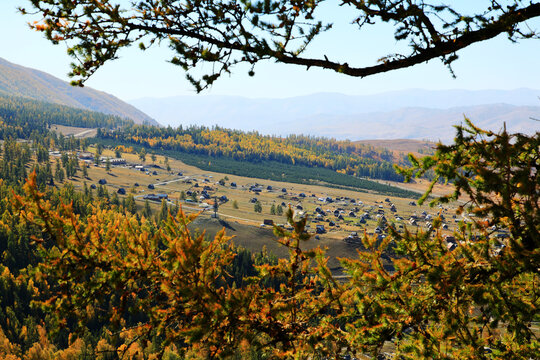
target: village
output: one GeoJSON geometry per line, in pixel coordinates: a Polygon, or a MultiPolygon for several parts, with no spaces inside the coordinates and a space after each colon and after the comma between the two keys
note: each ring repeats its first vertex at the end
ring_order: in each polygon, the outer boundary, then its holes
{"type": "MultiPolygon", "coordinates": [[[[224,224],[238,224],[236,226],[266,229],[266,237],[272,237],[271,231],[274,225],[293,230],[286,220],[285,212],[290,208],[296,219],[307,217],[307,231],[312,234],[313,245],[318,243],[331,249],[337,246],[344,249],[363,248],[363,236],[376,237],[378,241],[386,238],[390,225],[399,232],[440,231],[445,239],[445,246],[452,251],[457,245],[453,233],[460,225],[473,222],[473,214],[456,214],[457,205],[430,207],[426,205],[419,206],[415,199],[388,197],[380,194],[328,187],[322,185],[306,185],[257,179],[204,171],[171,158],[152,155],[153,161],[140,161],[136,154],[124,153],[121,158],[114,157],[114,151],[105,149],[99,161],[95,161],[93,151],[76,154],[88,171],[88,178],[78,178],[73,182],[79,186],[86,182],[93,190],[98,186],[106,186],[110,192],[114,191],[121,197],[131,194],[141,209],[147,201],[156,212],[164,201],[171,207],[181,207],[184,212],[199,214],[198,222],[217,218],[224,224]],[[439,229],[432,229],[433,219],[439,217],[442,223],[439,229]]],[[[507,236],[506,230],[493,228],[501,240],[507,236]]],[[[502,251],[502,243],[494,251],[502,251]]],[[[205,228],[209,229],[209,224],[205,222],[205,228]]],[[[60,156],[54,152],[51,156],[60,156]]],[[[241,239],[243,234],[236,234],[241,239]]]]}

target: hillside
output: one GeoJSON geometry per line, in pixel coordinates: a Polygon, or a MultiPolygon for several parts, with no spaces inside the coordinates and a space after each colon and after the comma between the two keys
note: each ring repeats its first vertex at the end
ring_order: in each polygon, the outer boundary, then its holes
{"type": "Polygon", "coordinates": [[[112,115],[107,115],[99,112],[95,112],[26,98],[13,96],[7,96],[0,93],[0,121],[2,125],[0,128],[0,138],[4,139],[4,133],[15,130],[18,138],[26,138],[34,129],[41,133],[45,132],[45,129],[54,124],[68,126],[74,126],[84,128],[114,128],[134,123],[127,119],[112,115]]]}
{"type": "Polygon", "coordinates": [[[130,119],[139,124],[159,125],[155,120],[133,106],[109,94],[86,87],[82,88],[72,86],[68,83],[46,73],[14,64],[0,58],[0,94],[22,97],[45,102],[58,104],[81,109],[94,111],[130,119]]]}
{"type": "Polygon", "coordinates": [[[539,90],[519,89],[510,91],[496,90],[475,91],[455,90],[440,91],[412,90],[361,96],[353,96],[331,93],[322,93],[289,98],[254,99],[234,96],[184,96],[165,98],[145,98],[129,102],[156,118],[161,124],[174,126],[195,124],[206,126],[218,125],[224,127],[276,135],[300,134],[353,140],[374,139],[393,139],[397,138],[441,140],[445,142],[451,141],[454,133],[453,125],[461,122],[465,113],[478,125],[491,129],[501,128],[504,121],[510,131],[533,133],[539,129],[538,123],[531,124],[530,116],[540,117],[539,90]]]}

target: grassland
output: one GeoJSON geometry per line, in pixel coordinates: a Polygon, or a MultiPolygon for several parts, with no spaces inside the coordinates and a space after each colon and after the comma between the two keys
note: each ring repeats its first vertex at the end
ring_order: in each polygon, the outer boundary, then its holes
{"type": "MultiPolygon", "coordinates": [[[[289,182],[301,184],[321,184],[327,187],[350,189],[357,191],[377,192],[384,195],[398,196],[408,198],[418,198],[417,193],[371,180],[343,174],[327,168],[305,166],[301,165],[295,165],[274,161],[262,160],[255,162],[240,161],[225,157],[219,157],[167,150],[160,150],[161,155],[179,160],[185,164],[197,167],[202,170],[248,177],[259,179],[266,179],[281,182],[289,182]]],[[[110,139],[95,139],[92,141],[109,146],[118,146],[116,142],[110,139]]],[[[138,151],[142,148],[130,143],[129,145],[138,151]]]]}
{"type": "MultiPolygon", "coordinates": [[[[227,234],[234,236],[233,242],[252,251],[260,251],[264,246],[273,253],[279,256],[286,256],[286,250],[278,244],[270,226],[261,226],[264,220],[271,220],[276,224],[285,224],[285,216],[270,215],[271,205],[283,205],[284,210],[291,206],[296,214],[308,216],[309,222],[309,230],[314,236],[304,244],[306,248],[318,246],[327,248],[331,267],[336,269],[340,266],[336,258],[356,256],[356,249],[361,247],[359,238],[354,244],[343,241],[353,232],[357,232],[360,237],[365,233],[373,235],[378,224],[377,213],[381,209],[388,221],[395,224],[400,230],[406,226],[414,231],[425,229],[423,221],[419,227],[410,226],[407,220],[412,215],[419,215],[424,211],[434,216],[440,212],[446,217],[450,226],[449,233],[454,225],[452,216],[455,212],[453,207],[439,208],[433,209],[426,206],[413,205],[416,199],[397,197],[389,197],[374,193],[362,192],[319,185],[310,185],[258,179],[203,170],[194,166],[188,165],[177,159],[167,158],[172,171],[166,171],[165,156],[157,155],[155,163],[148,159],[143,164],[136,154],[122,154],[128,164],[112,167],[111,171],[107,172],[104,165],[98,166],[91,164],[88,168],[88,178],[84,179],[79,177],[72,180],[76,187],[82,188],[83,183],[96,184],[101,179],[106,179],[109,192],[114,192],[121,188],[134,195],[140,210],[144,205],[143,196],[150,193],[167,193],[171,207],[178,202],[184,211],[189,213],[196,212],[201,213],[192,225],[193,230],[204,231],[211,237],[225,226],[227,234]],[[187,203],[180,200],[181,194],[190,191],[201,191],[204,186],[210,187],[208,191],[212,199],[195,203],[187,203]],[[211,218],[211,205],[214,197],[226,196],[230,200],[219,205],[218,219],[211,218]],[[327,213],[324,221],[317,222],[314,211],[318,207],[327,213]],[[261,213],[255,213],[252,198],[257,198],[263,209],[261,213]],[[315,237],[315,227],[319,223],[328,231],[315,237]],[[365,224],[359,224],[359,216],[365,213],[371,214],[365,224]],[[343,220],[338,220],[333,214],[336,209],[342,209],[343,220]],[[142,165],[149,171],[140,171],[132,166],[136,164],[142,165]],[[255,184],[262,190],[259,194],[249,189],[255,184]],[[327,197],[338,200],[331,203],[318,200],[327,197]],[[200,203],[206,203],[209,209],[205,210],[201,207],[200,203]],[[390,212],[391,203],[395,206],[397,212],[390,212]],[[348,216],[351,211],[355,212],[356,217],[348,216]],[[153,191],[148,188],[149,184],[155,185],[153,191]],[[335,222],[335,226],[329,226],[329,221],[335,222]],[[224,180],[224,185],[218,184],[219,180],[224,180]],[[299,204],[303,210],[296,209],[299,204]],[[398,216],[404,220],[395,220],[398,216]],[[232,204],[237,203],[237,209],[232,204]]],[[[151,202],[151,208],[157,212],[161,205],[157,202],[151,202]]],[[[112,150],[105,150],[103,156],[114,156],[112,150]]]]}

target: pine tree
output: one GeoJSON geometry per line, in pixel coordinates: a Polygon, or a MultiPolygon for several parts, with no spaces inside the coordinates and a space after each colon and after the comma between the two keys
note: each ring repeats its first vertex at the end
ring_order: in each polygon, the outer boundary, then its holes
{"type": "Polygon", "coordinates": [[[105,168],[107,172],[110,172],[111,170],[111,163],[109,157],[107,157],[105,164],[105,168]]]}
{"type": "Polygon", "coordinates": [[[64,181],[65,175],[64,171],[60,163],[60,161],[58,158],[56,161],[55,174],[54,176],[56,181],[60,183],[64,181]]]}
{"type": "Polygon", "coordinates": [[[150,219],[152,215],[152,213],[150,205],[148,200],[145,200],[145,202],[142,214],[145,218],[150,219]]]}
{"type": "Polygon", "coordinates": [[[254,205],[254,211],[258,213],[261,213],[262,211],[262,206],[260,202],[258,200],[254,205]]]}
{"type": "Polygon", "coordinates": [[[162,222],[166,221],[169,215],[169,211],[167,203],[165,199],[162,199],[161,207],[160,211],[158,215],[158,222],[162,222]]]}

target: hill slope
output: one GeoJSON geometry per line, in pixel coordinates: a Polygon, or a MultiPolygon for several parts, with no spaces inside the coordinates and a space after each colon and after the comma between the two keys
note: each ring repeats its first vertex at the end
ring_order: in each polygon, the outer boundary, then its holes
{"type": "Polygon", "coordinates": [[[23,97],[50,103],[60,104],[76,108],[94,111],[130,119],[139,124],[145,123],[152,125],[159,125],[155,120],[133,106],[109,94],[86,87],[85,88],[75,87],[66,82],[46,73],[14,64],[0,58],[0,92],[6,95],[23,97]]]}

